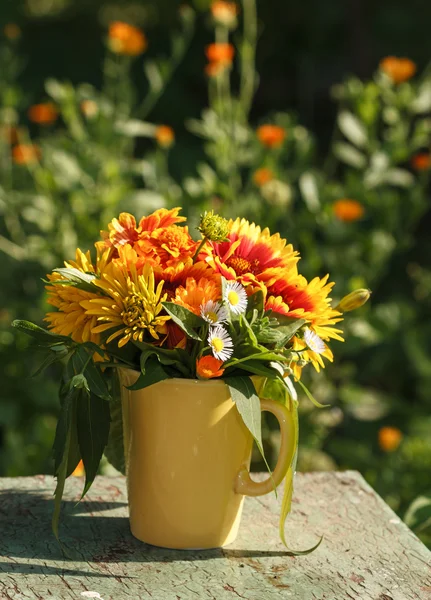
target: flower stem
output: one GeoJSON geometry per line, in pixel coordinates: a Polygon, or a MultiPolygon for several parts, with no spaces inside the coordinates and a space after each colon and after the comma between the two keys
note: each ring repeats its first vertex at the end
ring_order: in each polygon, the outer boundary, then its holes
{"type": "Polygon", "coordinates": [[[205,245],[208,240],[208,238],[206,237],[204,237],[201,242],[196,251],[193,257],[193,263],[195,263],[198,256],[204,245],[205,245]]]}

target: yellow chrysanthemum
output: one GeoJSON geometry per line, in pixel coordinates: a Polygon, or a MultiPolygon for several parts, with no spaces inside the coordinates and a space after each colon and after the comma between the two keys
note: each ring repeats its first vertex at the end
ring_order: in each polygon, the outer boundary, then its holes
{"type": "Polygon", "coordinates": [[[131,340],[142,341],[147,333],[155,340],[159,340],[160,335],[166,335],[167,331],[166,323],[170,317],[160,315],[163,309],[162,302],[166,300],[167,294],[162,295],[163,280],[156,287],[153,269],[147,263],[139,275],[134,266],[130,264],[130,272],[126,271],[119,262],[112,262],[99,279],[95,281],[95,285],[103,291],[106,297],[93,298],[80,304],[86,309],[86,314],[96,318],[98,324],[91,330],[96,335],[114,328],[116,329],[107,339],[106,344],[119,337],[118,347],[122,347],[131,340]]]}
{"type": "MultiPolygon", "coordinates": [[[[57,312],[48,312],[44,320],[48,323],[49,330],[60,335],[70,336],[75,341],[80,343],[90,341],[99,344],[99,335],[92,331],[96,324],[96,318],[87,314],[81,303],[98,297],[97,290],[93,293],[68,285],[61,285],[61,281],[66,281],[65,277],[56,272],[48,275],[48,280],[54,284],[46,286],[48,292],[47,303],[57,308],[57,312]]],[[[96,269],[91,261],[90,252],[84,253],[78,247],[74,261],[64,262],[65,266],[75,268],[84,273],[96,273],[100,267],[105,267],[107,255],[98,253],[98,259],[96,269]]]]}

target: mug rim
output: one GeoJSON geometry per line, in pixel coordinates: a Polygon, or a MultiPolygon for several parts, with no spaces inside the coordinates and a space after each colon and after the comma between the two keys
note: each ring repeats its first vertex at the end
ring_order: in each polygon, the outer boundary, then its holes
{"type": "MultiPolygon", "coordinates": [[[[202,379],[195,378],[175,377],[164,379],[156,383],[166,383],[171,381],[177,383],[183,383],[181,384],[192,382],[199,385],[203,384],[208,385],[208,384],[217,385],[224,384],[222,385],[227,385],[224,379],[220,378],[202,379]]],[[[121,367],[126,370],[134,373],[140,376],[140,371],[126,367],[121,367]]],[[[256,377],[256,375],[250,375],[249,378],[256,377]]]]}

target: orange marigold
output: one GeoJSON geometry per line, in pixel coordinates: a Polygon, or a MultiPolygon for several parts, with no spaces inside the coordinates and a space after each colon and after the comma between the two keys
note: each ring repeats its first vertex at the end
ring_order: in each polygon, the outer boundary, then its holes
{"type": "Polygon", "coordinates": [[[429,153],[420,153],[412,157],[411,162],[413,168],[418,171],[425,171],[431,169],[431,157],[429,153]]]}
{"type": "Polygon", "coordinates": [[[379,445],[382,450],[386,452],[392,452],[396,450],[399,446],[403,438],[403,434],[398,428],[390,426],[381,427],[378,433],[378,437],[379,445]]]}
{"type": "Polygon", "coordinates": [[[205,51],[207,59],[211,63],[219,63],[229,65],[232,63],[235,53],[235,49],[233,45],[229,43],[214,43],[207,46],[205,51]]]}
{"type": "Polygon", "coordinates": [[[355,200],[349,199],[341,199],[334,202],[332,208],[333,212],[337,219],[346,222],[352,222],[361,219],[363,216],[365,211],[363,205],[359,202],[355,200]]]}
{"type": "Polygon", "coordinates": [[[201,306],[211,300],[215,302],[219,301],[221,298],[221,287],[220,282],[204,278],[197,281],[193,277],[188,277],[185,283],[185,286],[181,286],[176,289],[175,298],[172,300],[177,304],[183,306],[195,314],[200,316],[200,310],[201,306]]]}
{"type": "Polygon", "coordinates": [[[272,148],[280,147],[283,143],[286,136],[286,131],[283,127],[269,124],[266,124],[259,127],[256,132],[257,136],[259,140],[263,145],[267,147],[272,148]]]}
{"type": "Polygon", "coordinates": [[[40,148],[36,145],[32,144],[21,144],[13,147],[12,154],[13,160],[16,164],[21,165],[29,164],[37,162],[41,156],[41,152],[40,148]]]}
{"type": "Polygon", "coordinates": [[[171,147],[174,142],[175,138],[174,132],[172,128],[166,125],[161,125],[156,128],[155,135],[156,140],[159,146],[163,148],[167,148],[171,147]]]}
{"type": "Polygon", "coordinates": [[[211,5],[211,12],[213,17],[215,21],[229,28],[236,26],[236,19],[238,12],[238,6],[233,2],[222,0],[214,0],[211,5]]]}
{"type": "Polygon", "coordinates": [[[203,379],[209,379],[219,377],[223,374],[224,370],[221,367],[224,362],[211,356],[204,356],[196,361],[196,371],[198,378],[203,379]]]}
{"type": "Polygon", "coordinates": [[[274,174],[273,173],[269,168],[263,167],[256,170],[253,175],[253,180],[256,185],[260,187],[274,178],[274,174]]]}
{"type": "Polygon", "coordinates": [[[416,72],[417,68],[415,63],[411,60],[407,58],[400,58],[392,56],[388,56],[381,60],[380,65],[380,69],[390,77],[394,83],[401,83],[410,79],[416,72]]]}
{"type": "Polygon", "coordinates": [[[36,104],[30,107],[28,111],[28,116],[30,121],[42,125],[49,125],[55,122],[58,117],[58,111],[56,107],[51,103],[39,103],[41,104],[36,104]]]}
{"type": "Polygon", "coordinates": [[[147,39],[143,32],[139,29],[127,23],[119,21],[117,21],[110,24],[108,36],[110,49],[115,53],[130,56],[137,56],[143,53],[147,47],[147,39]]]}

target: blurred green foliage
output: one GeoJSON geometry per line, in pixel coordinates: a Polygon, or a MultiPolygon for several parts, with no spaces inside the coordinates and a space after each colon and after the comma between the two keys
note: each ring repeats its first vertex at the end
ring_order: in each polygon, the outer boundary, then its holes
{"type": "MultiPolygon", "coordinates": [[[[0,361],[3,368],[0,420],[0,475],[22,475],[51,471],[50,453],[57,412],[56,398],[58,374],[53,367],[44,378],[28,379],[37,362],[25,338],[11,333],[10,322],[17,317],[40,322],[46,309],[42,279],[48,270],[74,255],[75,247],[91,248],[101,228],[122,210],[142,215],[162,206],[182,205],[193,223],[204,209],[214,209],[228,216],[243,216],[279,232],[302,251],[302,272],[308,277],[329,273],[336,282],[334,301],[359,286],[373,289],[372,304],[345,318],[346,344],[333,344],[335,362],[322,373],[303,372],[317,399],[333,407],[319,412],[302,399],[300,470],[349,468],[358,469],[401,515],[416,496],[421,496],[409,510],[407,520],[426,536],[429,520],[431,441],[430,387],[431,381],[430,320],[431,267],[429,261],[429,169],[418,169],[412,161],[417,154],[429,155],[431,138],[431,74],[425,69],[414,79],[396,84],[379,69],[369,78],[370,56],[360,23],[367,15],[360,2],[349,4],[359,23],[325,5],[313,3],[316,14],[303,16],[300,7],[271,12],[270,4],[261,3],[260,26],[255,28],[253,1],[244,0],[240,17],[246,28],[233,34],[238,56],[234,70],[208,80],[208,106],[204,108],[203,45],[228,34],[212,25],[205,2],[195,2],[199,26],[193,40],[194,10],[167,1],[158,3],[50,0],[27,0],[2,8],[4,24],[14,19],[23,25],[22,38],[4,35],[0,47],[0,297],[0,361]],[[112,19],[124,19],[159,34],[152,37],[148,54],[135,60],[103,51],[104,30],[112,19]],[[344,25],[343,36],[357,36],[349,66],[363,77],[349,77],[331,87],[332,106],[325,94],[346,68],[333,35],[344,25]],[[28,122],[27,109],[31,103],[48,100],[55,105],[60,115],[55,124],[44,126],[28,122]],[[258,124],[275,124],[287,133],[280,148],[266,148],[255,135],[258,124]],[[307,51],[279,25],[270,36],[267,29],[286,16],[286,28],[293,33],[292,15],[313,42],[307,51]],[[20,165],[13,161],[12,145],[36,143],[40,150],[39,160],[20,165]],[[172,149],[157,143],[157,124],[160,120],[175,126],[178,141],[172,149]],[[346,198],[359,203],[363,216],[349,220],[337,216],[336,203],[346,198]],[[388,424],[404,434],[400,446],[386,447],[378,433],[388,424]],[[51,50],[62,47],[62,32],[76,45],[64,58],[51,50]],[[272,175],[265,183],[256,183],[256,170],[264,168],[272,175]],[[254,67],[255,43],[261,34],[257,63],[261,81],[254,67]],[[33,48],[37,57],[51,68],[44,70],[32,61],[33,48]],[[291,62],[299,57],[300,68],[295,71],[291,62]],[[294,103],[301,115],[285,109],[294,103]],[[281,78],[286,56],[288,77],[281,78]],[[335,122],[331,139],[327,122],[335,122]],[[290,75],[295,92],[287,88],[290,75]]],[[[410,45],[398,47],[424,65],[428,58],[421,53],[420,34],[411,40],[411,30],[422,31],[420,23],[412,18],[415,3],[392,2],[373,7],[373,23],[383,35],[376,36],[378,58],[392,46],[392,30],[405,32],[410,45]],[[389,14],[392,29],[384,29],[389,14]]],[[[276,454],[278,437],[269,418],[266,433],[267,452],[276,454]]]]}

